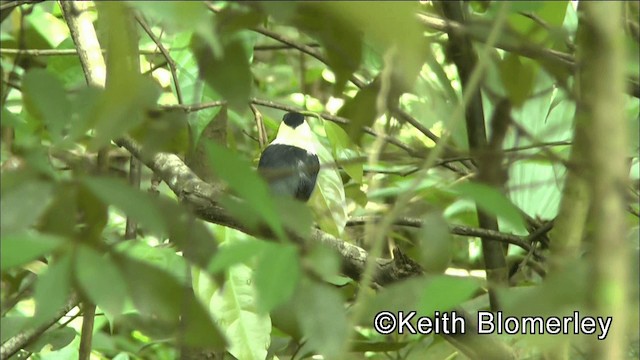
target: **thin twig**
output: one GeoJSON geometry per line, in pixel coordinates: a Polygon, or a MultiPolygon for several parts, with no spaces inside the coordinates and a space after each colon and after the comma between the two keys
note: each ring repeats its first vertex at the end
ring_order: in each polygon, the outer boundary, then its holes
{"type": "Polygon", "coordinates": [[[152,30],[143,18],[139,14],[135,14],[135,18],[138,23],[143,29],[155,44],[160,51],[167,62],[173,79],[174,85],[176,92],[176,96],[179,104],[184,104],[183,100],[182,93],[178,77],[177,75],[176,64],[169,52],[164,46],[158,37],[154,34],[152,30]]]}
{"type": "MultiPolygon", "coordinates": [[[[59,56],[74,56],[78,55],[78,49],[26,49],[22,50],[14,48],[0,48],[0,53],[7,55],[16,55],[20,53],[26,55],[38,57],[59,56]]],[[[162,53],[157,50],[140,50],[140,54],[147,55],[159,55],[162,53]]],[[[106,53],[106,49],[100,49],[101,53],[106,53]]]]}

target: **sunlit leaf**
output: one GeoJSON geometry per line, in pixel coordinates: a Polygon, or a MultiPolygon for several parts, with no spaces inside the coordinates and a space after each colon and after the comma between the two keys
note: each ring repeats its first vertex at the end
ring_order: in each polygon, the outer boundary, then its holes
{"type": "Polygon", "coordinates": [[[214,314],[224,330],[231,345],[228,350],[236,359],[261,360],[267,356],[267,350],[270,342],[271,326],[270,318],[268,313],[258,312],[256,290],[252,283],[253,271],[245,265],[239,264],[228,269],[228,278],[223,288],[216,292],[209,306],[210,311],[214,314]]]}
{"type": "Polygon", "coordinates": [[[314,217],[321,229],[339,237],[342,233],[347,220],[347,212],[344,186],[337,168],[325,165],[336,163],[331,154],[319,141],[316,145],[316,150],[321,165],[321,169],[318,175],[316,186],[308,203],[314,213],[314,217]]]}

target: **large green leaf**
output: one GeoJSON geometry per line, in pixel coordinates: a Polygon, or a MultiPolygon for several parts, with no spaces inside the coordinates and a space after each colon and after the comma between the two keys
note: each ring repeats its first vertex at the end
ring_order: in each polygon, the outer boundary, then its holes
{"type": "Polygon", "coordinates": [[[34,232],[23,232],[21,233],[14,233],[2,236],[1,243],[1,269],[4,270],[19,266],[48,254],[60,246],[65,243],[65,239],[62,237],[34,232]]]}
{"type": "Polygon", "coordinates": [[[336,163],[331,154],[321,143],[316,142],[315,147],[321,165],[321,169],[318,175],[315,189],[309,201],[310,207],[314,213],[314,217],[321,229],[335,236],[339,237],[342,233],[347,220],[347,211],[344,187],[340,174],[337,168],[328,165],[336,163]]]}
{"type": "Polygon", "coordinates": [[[225,38],[222,44],[222,48],[218,53],[214,50],[204,37],[199,34],[194,34],[190,46],[197,60],[200,76],[228,102],[230,108],[240,112],[246,109],[252,86],[252,75],[250,69],[250,62],[251,54],[247,52],[245,42],[250,41],[255,41],[254,37],[245,32],[239,32],[225,38]]]}
{"type": "Polygon", "coordinates": [[[327,359],[334,359],[341,358],[348,336],[347,319],[343,300],[339,293],[336,289],[324,284],[303,282],[295,295],[295,311],[298,321],[310,347],[316,352],[321,354],[327,359]]]}
{"type": "Polygon", "coordinates": [[[215,315],[226,334],[231,346],[227,349],[236,359],[261,360],[267,356],[267,350],[270,343],[271,321],[268,313],[258,311],[256,290],[251,281],[254,274],[250,268],[242,264],[238,264],[228,269],[228,277],[223,288],[215,293],[209,305],[210,312],[215,315]]]}
{"type": "Polygon", "coordinates": [[[278,244],[270,244],[260,256],[255,272],[255,284],[258,294],[258,310],[262,312],[267,312],[279,305],[287,301],[292,295],[298,283],[300,275],[300,266],[298,256],[298,248],[292,245],[278,244]]]}
{"type": "Polygon", "coordinates": [[[58,142],[62,139],[65,128],[71,118],[71,106],[62,83],[58,78],[48,71],[40,69],[35,69],[26,73],[23,80],[23,90],[25,106],[33,117],[41,121],[54,141],[58,142]]]}
{"type": "Polygon", "coordinates": [[[222,180],[238,195],[247,202],[247,206],[253,208],[278,236],[284,237],[283,227],[277,212],[275,204],[264,181],[260,178],[256,172],[251,169],[250,164],[236,153],[220,145],[210,142],[207,146],[208,153],[215,175],[222,180]]]}
{"type": "Polygon", "coordinates": [[[129,291],[137,308],[144,316],[157,319],[167,324],[172,328],[181,332],[181,337],[187,346],[218,350],[224,349],[226,340],[203,305],[197,300],[192,292],[185,289],[186,284],[180,282],[167,272],[146,263],[131,259],[127,259],[121,263],[129,291]]]}
{"type": "Polygon", "coordinates": [[[23,231],[34,225],[38,219],[42,216],[51,203],[54,188],[51,184],[41,181],[34,180],[26,182],[10,189],[4,189],[0,201],[0,211],[2,215],[0,218],[0,227],[2,234],[23,231]]]}
{"type": "Polygon", "coordinates": [[[156,22],[162,23],[166,29],[172,32],[179,31],[184,31],[195,28],[210,17],[209,12],[203,3],[196,2],[152,1],[127,1],[128,5],[140,11],[143,15],[156,22]]]}
{"type": "Polygon", "coordinates": [[[57,259],[53,259],[49,264],[45,272],[39,276],[35,285],[34,298],[36,306],[36,310],[34,318],[34,323],[39,323],[45,321],[50,321],[54,316],[64,305],[67,300],[71,290],[71,280],[73,268],[72,263],[72,257],[68,254],[57,259]]]}
{"type": "Polygon", "coordinates": [[[150,229],[157,234],[163,234],[167,233],[167,226],[163,220],[163,217],[156,201],[149,195],[133,188],[121,180],[103,177],[90,177],[83,179],[83,184],[104,203],[114,205],[126,214],[150,229]]]}
{"type": "Polygon", "coordinates": [[[491,214],[500,217],[505,220],[520,233],[526,232],[526,225],[519,210],[504,194],[492,187],[483,184],[468,182],[456,184],[453,189],[463,196],[475,201],[478,207],[491,214]]]}
{"type": "Polygon", "coordinates": [[[423,292],[417,309],[420,314],[432,315],[436,311],[442,312],[451,310],[454,307],[459,305],[470,298],[479,287],[478,281],[472,278],[444,276],[439,276],[429,279],[423,288],[423,292]]]}
{"type": "Polygon", "coordinates": [[[104,256],[88,246],[80,245],[77,250],[75,261],[75,274],[79,284],[88,297],[97,305],[111,316],[117,316],[121,314],[127,294],[124,278],[118,266],[111,257],[104,256]]]}

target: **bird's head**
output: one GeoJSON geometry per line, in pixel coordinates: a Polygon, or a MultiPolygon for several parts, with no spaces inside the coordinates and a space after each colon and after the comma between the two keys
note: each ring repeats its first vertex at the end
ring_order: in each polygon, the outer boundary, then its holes
{"type": "Polygon", "coordinates": [[[315,137],[308,124],[305,120],[304,115],[296,112],[289,112],[284,115],[282,123],[280,124],[278,132],[275,139],[271,144],[279,144],[295,146],[306,150],[311,153],[315,154],[316,152],[314,142],[315,144],[315,137]]]}

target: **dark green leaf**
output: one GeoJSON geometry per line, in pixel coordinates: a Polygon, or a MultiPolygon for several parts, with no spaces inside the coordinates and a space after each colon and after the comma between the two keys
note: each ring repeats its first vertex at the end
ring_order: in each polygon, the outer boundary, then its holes
{"type": "Polygon", "coordinates": [[[163,322],[171,324],[173,328],[182,331],[182,338],[188,346],[218,350],[224,349],[226,342],[223,335],[214,323],[210,315],[198,300],[194,297],[193,292],[185,289],[186,284],[180,284],[175,278],[165,271],[145,263],[130,259],[123,262],[123,269],[129,290],[135,305],[144,316],[158,319],[163,322]]]}

